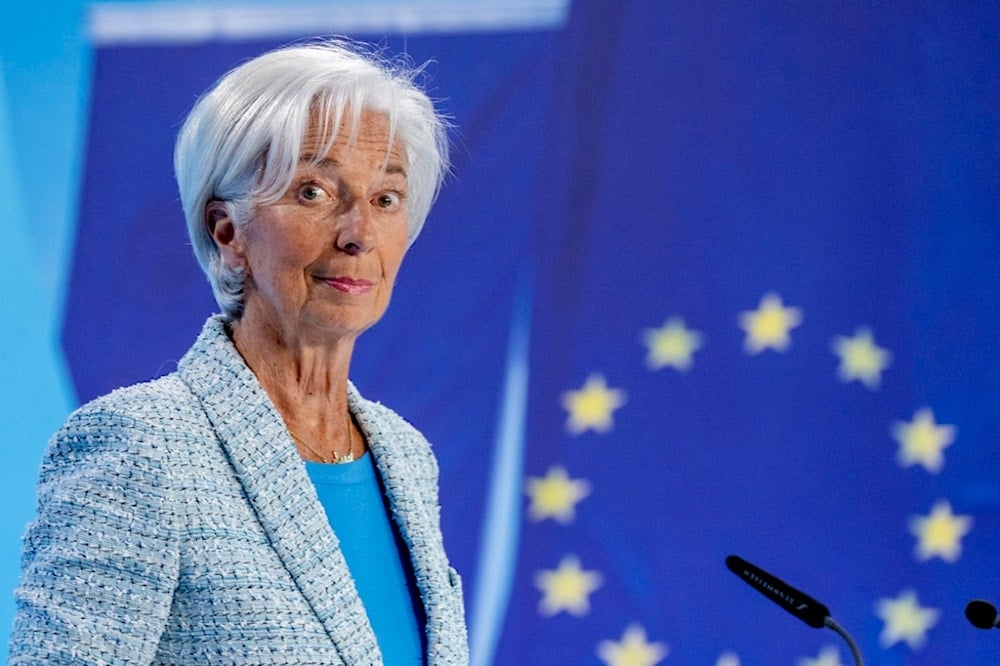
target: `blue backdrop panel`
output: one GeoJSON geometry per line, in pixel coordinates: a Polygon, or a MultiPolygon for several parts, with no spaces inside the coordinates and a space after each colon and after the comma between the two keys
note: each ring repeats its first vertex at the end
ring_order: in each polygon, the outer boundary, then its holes
{"type": "MultiPolygon", "coordinates": [[[[511,319],[528,276],[533,294],[524,510],[512,595],[495,663],[542,664],[825,664],[851,661],[835,634],[810,629],[768,603],[725,570],[724,557],[734,552],[788,579],[827,603],[873,664],[993,663],[998,652],[993,635],[970,628],[961,611],[971,597],[1000,598],[998,457],[998,278],[1000,8],[959,5],[789,9],[776,3],[675,9],[668,2],[578,2],[563,33],[390,37],[388,47],[432,64],[432,92],[460,129],[453,177],[405,264],[390,313],[360,341],[353,377],[367,394],[398,409],[429,435],[442,461],[445,535],[457,567],[473,582],[511,319]],[[769,294],[786,309],[789,345],[754,350],[740,315],[761,312],[769,294]],[[647,342],[673,318],[698,335],[686,370],[674,342],[675,366],[650,364],[647,342]],[[857,360],[875,363],[863,380],[841,377],[837,341],[859,343],[857,360]],[[571,401],[592,378],[590,399],[600,398],[601,377],[613,402],[575,411],[581,427],[568,427],[571,401]]],[[[196,95],[232,65],[274,44],[260,44],[103,48],[97,52],[91,134],[64,340],[80,399],[171,370],[214,305],[187,245],[170,167],[173,137],[196,95]]],[[[754,338],[783,328],[774,317],[754,338]]]]}
{"type": "Polygon", "coordinates": [[[833,632],[811,630],[758,595],[724,569],[724,557],[735,552],[824,600],[874,664],[995,663],[1000,652],[995,636],[973,629],[962,615],[969,598],[1000,596],[997,396],[1000,392],[998,179],[1000,15],[996,6],[856,4],[792,9],[781,3],[684,5],[651,1],[576,3],[558,49],[558,83],[544,162],[549,165],[534,221],[537,268],[525,474],[537,483],[558,467],[586,486],[572,519],[532,518],[542,501],[529,491],[511,609],[499,652],[503,664],[816,664],[851,663],[848,651],[833,632]],[[768,293],[797,310],[787,349],[748,350],[740,313],[757,311],[768,293]],[[690,369],[648,367],[646,335],[675,316],[700,336],[690,369]],[[856,330],[866,328],[892,361],[865,382],[840,378],[835,339],[861,340],[856,330]],[[610,428],[570,428],[566,401],[598,372],[611,390],[610,428]],[[934,416],[924,443],[943,451],[942,464],[900,461],[902,425],[925,423],[917,414],[934,416]]]}
{"type": "MultiPolygon", "coordinates": [[[[540,135],[551,68],[547,33],[526,33],[374,38],[392,53],[408,53],[417,64],[428,60],[429,91],[458,128],[453,147],[453,172],[421,235],[407,257],[387,316],[360,339],[351,376],[368,397],[386,402],[416,424],[435,445],[442,469],[443,524],[453,562],[472,582],[502,384],[515,283],[526,248],[531,201],[524,195],[538,180],[537,152],[522,147],[540,135]]],[[[277,45],[273,43],[214,44],[100,48],[97,52],[90,131],[78,235],[64,330],[64,346],[81,401],[113,388],[170,372],[216,305],[188,244],[171,165],[174,136],[194,101],[217,77],[243,60],[277,45]]]]}

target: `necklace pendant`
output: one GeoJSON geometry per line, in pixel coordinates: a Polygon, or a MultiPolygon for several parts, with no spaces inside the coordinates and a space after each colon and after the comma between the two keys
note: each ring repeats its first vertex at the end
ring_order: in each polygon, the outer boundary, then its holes
{"type": "Polygon", "coordinates": [[[354,461],[354,457],[352,452],[348,451],[346,454],[340,455],[334,454],[334,458],[333,463],[336,464],[349,463],[354,461]]]}

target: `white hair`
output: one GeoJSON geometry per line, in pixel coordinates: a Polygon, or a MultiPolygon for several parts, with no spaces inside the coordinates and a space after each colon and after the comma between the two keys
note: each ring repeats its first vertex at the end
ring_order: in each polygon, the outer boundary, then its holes
{"type": "Polygon", "coordinates": [[[328,144],[314,159],[320,160],[333,144],[342,121],[356,130],[365,110],[385,115],[389,124],[389,147],[397,140],[403,145],[407,162],[409,237],[410,245],[420,232],[448,168],[447,122],[415,81],[421,70],[400,59],[390,61],[367,46],[341,39],[317,43],[288,46],[261,55],[231,70],[197,101],[179,133],[174,156],[174,166],[188,231],[197,259],[207,275],[220,308],[231,319],[242,316],[244,272],[230,268],[223,261],[206,222],[206,205],[214,200],[223,202],[234,225],[246,224],[255,206],[277,201],[288,188],[299,165],[302,146],[312,119],[319,118],[328,144]]]}

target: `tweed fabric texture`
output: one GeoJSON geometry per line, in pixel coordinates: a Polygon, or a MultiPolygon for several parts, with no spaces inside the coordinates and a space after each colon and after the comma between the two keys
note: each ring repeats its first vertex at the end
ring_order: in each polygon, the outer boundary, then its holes
{"type": "MultiPolygon", "coordinates": [[[[231,342],[220,317],[212,317],[175,372],[154,381],[118,390],[76,410],[49,443],[40,472],[37,515],[24,538],[22,583],[15,593],[18,606],[10,647],[9,664],[193,664],[370,665],[382,663],[375,637],[335,536],[280,415],[231,342]]],[[[386,407],[363,399],[351,384],[348,407],[364,433],[386,489],[392,515],[409,550],[427,619],[428,665],[467,664],[468,648],[460,577],[449,564],[440,532],[437,463],[426,440],[416,429],[386,407]]]]}

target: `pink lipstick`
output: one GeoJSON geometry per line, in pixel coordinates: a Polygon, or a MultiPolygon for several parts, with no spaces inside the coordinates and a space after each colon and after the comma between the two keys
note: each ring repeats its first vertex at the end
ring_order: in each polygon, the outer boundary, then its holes
{"type": "Polygon", "coordinates": [[[353,295],[362,295],[368,293],[373,287],[373,283],[367,280],[347,277],[324,278],[322,281],[341,292],[353,295]]]}

